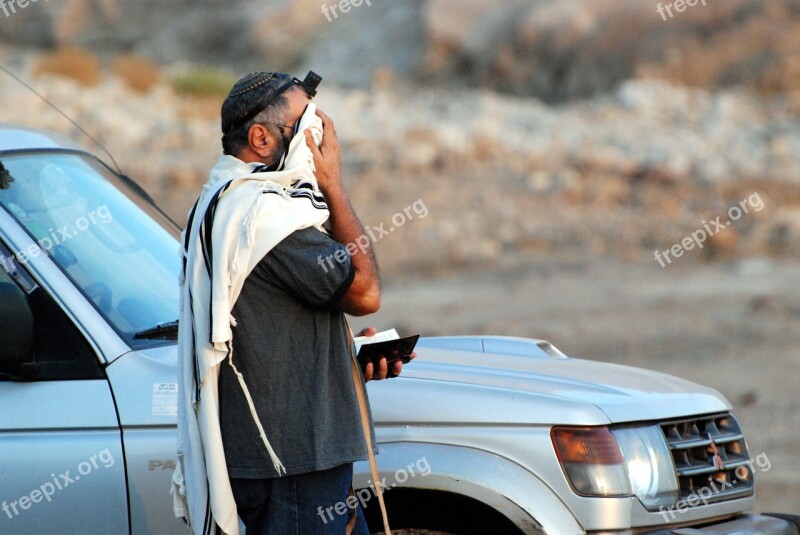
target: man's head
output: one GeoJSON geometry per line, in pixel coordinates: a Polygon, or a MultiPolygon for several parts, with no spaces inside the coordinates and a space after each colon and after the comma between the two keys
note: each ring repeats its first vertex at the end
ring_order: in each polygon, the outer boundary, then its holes
{"type": "Polygon", "coordinates": [[[310,85],[308,80],[301,82],[287,74],[271,72],[257,72],[245,76],[236,83],[223,104],[221,114],[223,136],[222,140],[224,153],[238,158],[248,163],[259,162],[272,166],[278,164],[288,148],[288,144],[293,136],[295,127],[316,91],[316,84],[310,85]]]}

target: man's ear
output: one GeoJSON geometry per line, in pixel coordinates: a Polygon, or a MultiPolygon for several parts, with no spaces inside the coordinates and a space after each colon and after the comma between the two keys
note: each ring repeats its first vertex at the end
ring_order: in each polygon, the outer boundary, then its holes
{"type": "Polygon", "coordinates": [[[248,135],[249,146],[260,158],[268,158],[272,153],[274,142],[267,129],[266,126],[259,124],[253,124],[249,130],[248,135]]]}

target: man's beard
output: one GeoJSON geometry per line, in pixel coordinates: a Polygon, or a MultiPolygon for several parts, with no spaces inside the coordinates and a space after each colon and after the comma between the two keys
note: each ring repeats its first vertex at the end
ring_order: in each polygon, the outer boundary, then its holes
{"type": "Polygon", "coordinates": [[[281,142],[275,145],[274,151],[270,154],[268,166],[273,171],[279,170],[279,168],[285,155],[288,155],[288,152],[290,141],[286,136],[281,133],[281,142]]]}
{"type": "Polygon", "coordinates": [[[277,144],[275,148],[269,157],[269,164],[270,168],[277,169],[277,168],[281,161],[285,152],[283,146],[277,146],[277,144]]]}

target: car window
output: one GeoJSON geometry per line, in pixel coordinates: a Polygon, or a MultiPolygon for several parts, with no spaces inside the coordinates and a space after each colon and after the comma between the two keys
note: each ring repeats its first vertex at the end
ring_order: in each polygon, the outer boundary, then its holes
{"type": "MultiPolygon", "coordinates": [[[[4,244],[0,242],[0,282],[8,284],[17,284],[24,293],[33,318],[33,345],[29,362],[17,369],[14,377],[29,381],[56,380],[95,379],[104,377],[98,358],[89,344],[71,320],[42,287],[37,285],[19,285],[19,277],[12,277],[8,271],[18,275],[25,272],[4,244]]],[[[9,379],[8,375],[0,372],[0,381],[9,379]]]]}
{"type": "Polygon", "coordinates": [[[40,246],[24,251],[15,251],[18,261],[24,265],[33,256],[45,254],[69,277],[132,348],[160,342],[151,340],[134,340],[134,333],[178,319],[178,231],[170,221],[98,161],[84,154],[41,152],[1,157],[0,161],[9,174],[0,193],[0,205],[18,221],[40,246]]]}

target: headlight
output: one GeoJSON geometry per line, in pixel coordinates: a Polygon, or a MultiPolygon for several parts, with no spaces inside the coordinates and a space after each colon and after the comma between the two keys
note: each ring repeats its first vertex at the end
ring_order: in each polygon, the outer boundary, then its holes
{"type": "Polygon", "coordinates": [[[569,427],[553,428],[551,436],[557,456],[570,483],[577,493],[584,496],[613,497],[636,496],[647,509],[656,509],[662,505],[673,504],[679,499],[678,486],[671,454],[658,426],[642,428],[630,428],[611,430],[605,427],[589,427],[577,428],[569,427]]]}
{"type": "Polygon", "coordinates": [[[570,482],[577,493],[586,496],[631,496],[631,489],[625,471],[623,457],[614,437],[607,428],[554,428],[550,434],[560,462],[570,482]]]}
{"type": "Polygon", "coordinates": [[[664,435],[657,426],[642,428],[614,429],[613,434],[616,439],[625,461],[629,479],[633,493],[648,510],[656,509],[661,506],[675,504],[679,498],[678,482],[672,456],[664,439],[664,435]]]}

